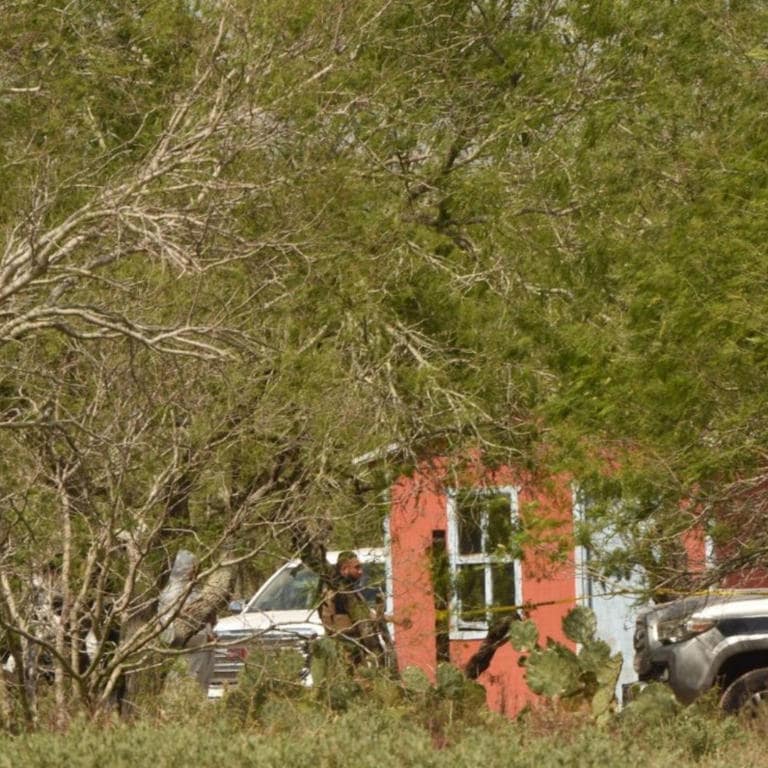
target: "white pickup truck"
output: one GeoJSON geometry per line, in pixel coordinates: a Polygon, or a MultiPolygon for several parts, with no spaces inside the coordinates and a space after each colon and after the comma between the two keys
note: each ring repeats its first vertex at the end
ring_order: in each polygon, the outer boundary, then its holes
{"type": "MultiPolygon", "coordinates": [[[[209,698],[220,698],[226,689],[234,685],[252,644],[270,647],[294,646],[306,654],[311,641],[325,633],[317,611],[321,588],[319,576],[298,560],[291,560],[280,567],[243,606],[236,602],[230,605],[234,614],[218,621],[214,629],[217,646],[214,652],[214,667],[208,690],[209,698]]],[[[385,595],[385,550],[376,548],[360,548],[355,550],[363,566],[363,576],[359,585],[372,607],[385,595]]],[[[328,563],[335,564],[338,552],[328,552],[328,563]]],[[[305,681],[310,684],[309,671],[306,667],[303,673],[305,681]]]]}

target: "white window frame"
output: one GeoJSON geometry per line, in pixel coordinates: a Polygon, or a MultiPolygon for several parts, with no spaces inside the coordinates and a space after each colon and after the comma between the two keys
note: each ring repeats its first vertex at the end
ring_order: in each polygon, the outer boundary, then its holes
{"type": "MultiPolygon", "coordinates": [[[[493,601],[493,588],[491,572],[491,565],[512,563],[514,567],[515,594],[514,599],[516,605],[522,605],[522,565],[519,559],[512,556],[500,556],[486,553],[470,554],[460,554],[457,500],[460,493],[472,492],[481,495],[492,495],[503,494],[509,497],[511,522],[513,526],[519,521],[518,488],[514,486],[497,486],[484,488],[457,488],[447,490],[447,546],[452,587],[450,607],[449,639],[461,640],[480,639],[484,638],[488,631],[488,620],[474,622],[460,621],[461,607],[456,586],[460,567],[468,565],[483,565],[485,569],[485,585],[486,607],[490,609],[493,601]]],[[[487,521],[481,527],[481,547],[485,551],[487,531],[487,521]]]]}
{"type": "MultiPolygon", "coordinates": [[[[577,543],[574,550],[575,582],[575,595],[577,603],[590,608],[593,606],[592,581],[589,572],[590,553],[589,548],[577,543]]],[[[571,484],[572,502],[572,513],[574,528],[576,534],[576,527],[586,521],[586,505],[582,493],[577,485],[571,484]]]]}

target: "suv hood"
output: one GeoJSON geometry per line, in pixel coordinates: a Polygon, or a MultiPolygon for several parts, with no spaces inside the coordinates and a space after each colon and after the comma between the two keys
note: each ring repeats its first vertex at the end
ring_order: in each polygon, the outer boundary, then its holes
{"type": "Polygon", "coordinates": [[[683,598],[667,603],[652,607],[641,612],[639,616],[647,619],[664,620],[671,620],[693,614],[715,619],[726,618],[736,614],[740,617],[759,616],[766,616],[766,599],[768,599],[768,590],[748,589],[750,590],[719,590],[698,596],[683,598]]]}

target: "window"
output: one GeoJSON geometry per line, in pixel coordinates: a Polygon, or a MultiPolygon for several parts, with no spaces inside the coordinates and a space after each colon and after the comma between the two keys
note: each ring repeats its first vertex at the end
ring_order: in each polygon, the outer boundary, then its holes
{"type": "Polygon", "coordinates": [[[509,615],[522,600],[520,562],[514,555],[516,548],[513,539],[518,530],[517,491],[513,488],[451,491],[448,496],[448,547],[452,584],[451,636],[459,639],[485,636],[491,618],[509,615]]]}

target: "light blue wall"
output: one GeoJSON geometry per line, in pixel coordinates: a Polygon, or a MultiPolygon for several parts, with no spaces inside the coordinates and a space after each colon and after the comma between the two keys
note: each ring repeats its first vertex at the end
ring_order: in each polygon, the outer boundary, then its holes
{"type": "MultiPolygon", "coordinates": [[[[628,579],[601,580],[590,568],[589,551],[583,547],[576,547],[576,594],[581,605],[589,606],[594,611],[597,621],[597,636],[608,643],[613,653],[621,652],[623,660],[621,673],[617,686],[617,700],[621,703],[621,689],[624,684],[634,682],[637,678],[633,668],[633,638],[636,615],[643,606],[637,601],[643,585],[643,575],[639,569],[628,579]]],[[[621,540],[609,530],[598,534],[596,543],[602,553],[621,547],[621,540]]],[[[574,491],[574,524],[583,521],[586,510],[574,491]]]]}

